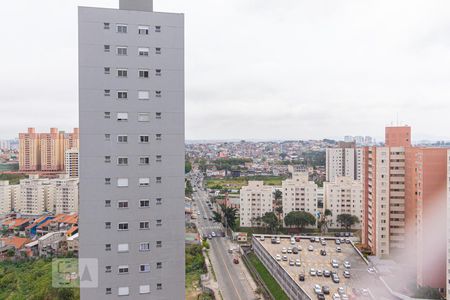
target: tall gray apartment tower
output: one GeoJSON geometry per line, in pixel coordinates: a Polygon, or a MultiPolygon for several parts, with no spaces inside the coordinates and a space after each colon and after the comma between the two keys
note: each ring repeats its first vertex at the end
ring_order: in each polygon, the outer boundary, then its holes
{"type": "Polygon", "coordinates": [[[173,300],[184,299],[184,27],[184,14],[153,12],[152,0],[120,0],[120,9],[112,9],[79,7],[79,79],[80,143],[80,259],[93,259],[98,261],[98,285],[81,289],[81,300],[114,299],[162,299],[173,300]]]}

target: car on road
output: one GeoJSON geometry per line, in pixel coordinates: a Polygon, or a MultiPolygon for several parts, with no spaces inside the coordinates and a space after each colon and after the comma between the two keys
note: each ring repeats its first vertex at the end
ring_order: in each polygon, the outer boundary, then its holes
{"type": "Polygon", "coordinates": [[[276,239],[276,244],[281,244],[281,240],[278,236],[276,239]]]}
{"type": "Polygon", "coordinates": [[[322,292],[327,295],[330,294],[330,288],[327,286],[322,286],[322,292]]]}
{"type": "Polygon", "coordinates": [[[301,266],[301,264],[300,259],[296,259],[295,264],[297,266],[301,266]]]}
{"type": "Polygon", "coordinates": [[[207,217],[205,216],[202,218],[205,220],[207,220],[207,217]]]}
{"type": "Polygon", "coordinates": [[[229,248],[228,251],[228,253],[232,254],[233,252],[233,248],[229,248]]]}
{"type": "Polygon", "coordinates": [[[211,233],[212,237],[216,237],[216,233],[214,232],[211,233]]]}
{"type": "Polygon", "coordinates": [[[276,260],[279,261],[281,261],[281,255],[279,254],[276,255],[276,260]]]}
{"type": "Polygon", "coordinates": [[[208,234],[208,239],[210,239],[211,241],[212,237],[211,234],[208,234]]]}
{"type": "Polygon", "coordinates": [[[200,211],[197,211],[197,215],[200,215],[201,214],[200,211]]]}
{"type": "Polygon", "coordinates": [[[336,247],[336,252],[340,253],[342,250],[340,246],[336,247]]]}
{"type": "Polygon", "coordinates": [[[344,267],[348,269],[351,268],[351,265],[349,261],[345,261],[343,265],[344,267]]]}
{"type": "Polygon", "coordinates": [[[341,300],[341,298],[339,294],[335,293],[334,295],[333,293],[332,300],[341,300]]]}
{"type": "Polygon", "coordinates": [[[361,291],[361,293],[363,296],[367,296],[366,297],[370,295],[369,292],[369,290],[365,288],[364,287],[361,291]]]}
{"type": "Polygon", "coordinates": [[[315,269],[313,268],[311,268],[310,271],[310,275],[312,276],[316,276],[317,274],[315,269]]]}
{"type": "Polygon", "coordinates": [[[313,251],[314,249],[315,248],[311,245],[308,246],[308,251],[313,251]]]}
{"type": "Polygon", "coordinates": [[[283,247],[281,252],[283,253],[281,254],[286,254],[287,252],[287,248],[283,247]]]}
{"type": "Polygon", "coordinates": [[[214,220],[210,217],[209,220],[210,221],[214,220]]]}
{"type": "Polygon", "coordinates": [[[320,285],[316,284],[315,284],[313,288],[315,293],[318,294],[322,293],[322,287],[320,285]]]}
{"type": "Polygon", "coordinates": [[[305,281],[305,275],[303,274],[299,274],[299,281],[305,281]]]}
{"type": "Polygon", "coordinates": [[[343,276],[346,278],[350,278],[350,272],[347,270],[346,269],[343,273],[343,276]]]}
{"type": "Polygon", "coordinates": [[[283,261],[288,261],[288,258],[285,254],[282,258],[283,261]]]}

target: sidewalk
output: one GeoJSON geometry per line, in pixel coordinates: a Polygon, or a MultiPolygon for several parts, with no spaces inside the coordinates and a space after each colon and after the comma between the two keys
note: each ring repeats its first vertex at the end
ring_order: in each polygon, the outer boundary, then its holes
{"type": "Polygon", "coordinates": [[[219,300],[223,299],[222,298],[219,292],[219,286],[217,281],[214,277],[211,263],[207,254],[206,253],[207,250],[203,250],[203,254],[205,258],[205,263],[208,271],[205,275],[206,278],[202,277],[202,284],[206,287],[211,289],[214,293],[215,299],[219,300]]]}

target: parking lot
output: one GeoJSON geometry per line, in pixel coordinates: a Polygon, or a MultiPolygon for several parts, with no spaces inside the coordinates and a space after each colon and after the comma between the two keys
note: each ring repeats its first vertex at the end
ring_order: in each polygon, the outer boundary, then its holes
{"type": "Polygon", "coordinates": [[[338,289],[341,288],[339,299],[394,299],[384,287],[375,273],[369,272],[367,264],[359,255],[351,243],[346,243],[345,240],[339,245],[336,244],[336,238],[326,237],[324,246],[318,241],[311,242],[309,237],[297,237],[297,241],[292,246],[290,237],[282,236],[278,245],[271,242],[271,236],[265,236],[264,240],[257,236],[257,239],[274,259],[276,259],[281,266],[300,286],[313,300],[318,298],[314,290],[314,285],[327,286],[329,289],[329,294],[324,294],[325,299],[332,299],[333,294],[338,293],[338,289]],[[325,270],[335,271],[339,279],[339,283],[333,282],[332,275],[326,278],[323,274],[325,270]],[[284,248],[287,250],[296,246],[299,250],[298,254],[288,253],[282,253],[284,248]],[[300,261],[300,266],[296,265],[292,266],[288,263],[291,259],[295,262],[298,258],[300,261]],[[349,271],[351,277],[345,278],[343,274],[345,270],[349,271]],[[336,260],[338,265],[337,269],[331,265],[332,260],[336,260]],[[351,264],[349,268],[343,267],[346,261],[351,264]],[[299,274],[304,274],[304,281],[299,280],[299,274]],[[321,255],[321,250],[325,250],[326,255],[321,255]],[[316,274],[311,275],[311,269],[315,270],[316,274]],[[277,259],[277,255],[281,256],[282,260],[277,259]],[[312,245],[312,251],[307,249],[312,245]],[[340,247],[339,253],[336,247],[340,247]]]}

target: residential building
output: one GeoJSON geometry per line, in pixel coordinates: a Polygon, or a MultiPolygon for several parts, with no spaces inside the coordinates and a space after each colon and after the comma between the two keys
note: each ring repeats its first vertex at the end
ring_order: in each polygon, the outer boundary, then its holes
{"type": "Polygon", "coordinates": [[[60,171],[64,170],[64,132],[59,132],[57,128],[51,128],[49,133],[41,133],[39,137],[40,143],[40,166],[41,166],[40,170],[45,171],[60,171]]]}
{"type": "Polygon", "coordinates": [[[120,0],[119,9],[111,9],[79,7],[79,18],[80,174],[80,220],[79,225],[80,243],[79,258],[97,258],[99,267],[98,288],[81,288],[81,299],[122,299],[127,296],[131,299],[147,298],[156,299],[185,299],[184,266],[184,158],[184,15],[180,14],[153,12],[151,0],[120,0]]]}
{"type": "Polygon", "coordinates": [[[34,128],[28,128],[27,133],[19,133],[19,171],[36,171],[40,169],[40,144],[39,135],[34,128]]]}
{"type": "Polygon", "coordinates": [[[446,217],[447,223],[447,227],[446,225],[447,230],[446,239],[447,243],[446,262],[447,269],[446,276],[446,293],[447,299],[450,299],[450,150],[447,150],[447,204],[447,219],[446,217]]]}
{"type": "Polygon", "coordinates": [[[67,175],[62,175],[57,179],[52,179],[51,181],[53,202],[54,208],[50,211],[55,211],[56,214],[66,214],[79,212],[78,211],[79,194],[78,190],[79,178],[71,178],[67,175]]]}
{"type": "Polygon", "coordinates": [[[340,142],[337,148],[326,148],[326,181],[331,182],[335,181],[337,177],[350,177],[356,180],[362,180],[363,154],[362,148],[356,148],[355,143],[353,142],[340,142]]]}
{"type": "Polygon", "coordinates": [[[257,219],[265,215],[265,213],[273,211],[274,191],[274,187],[265,185],[263,181],[249,181],[247,186],[243,186],[240,191],[240,226],[245,227],[256,227],[264,225],[257,219]]]}
{"type": "Polygon", "coordinates": [[[318,207],[318,198],[317,196],[318,188],[317,184],[312,181],[309,181],[308,177],[308,173],[304,172],[300,173],[294,173],[291,179],[287,179],[282,182],[282,188],[283,196],[282,201],[283,205],[283,213],[285,217],[289,212],[294,211],[305,211],[317,216],[319,212],[318,207]]]}
{"type": "MultiPolygon", "coordinates": [[[[334,182],[324,182],[324,188],[325,200],[324,209],[328,209],[332,212],[330,228],[339,228],[343,227],[337,221],[337,216],[341,214],[350,214],[358,217],[359,221],[361,222],[363,218],[362,210],[363,196],[363,183],[350,177],[337,177],[334,182]]],[[[362,226],[358,223],[351,227],[354,229],[358,229],[362,226]]]]}
{"type": "Polygon", "coordinates": [[[20,192],[18,196],[17,202],[14,210],[21,213],[25,215],[39,215],[49,210],[46,209],[52,210],[51,204],[48,203],[49,195],[51,192],[50,180],[45,178],[41,178],[37,175],[30,175],[28,179],[24,179],[20,180],[20,192]]]}
{"type": "Polygon", "coordinates": [[[0,181],[0,215],[2,215],[10,213],[12,209],[12,189],[8,181],[0,181]]]}
{"type": "Polygon", "coordinates": [[[72,148],[70,149],[65,151],[65,170],[67,175],[72,178],[78,178],[79,176],[79,152],[78,148],[72,148]]]}

